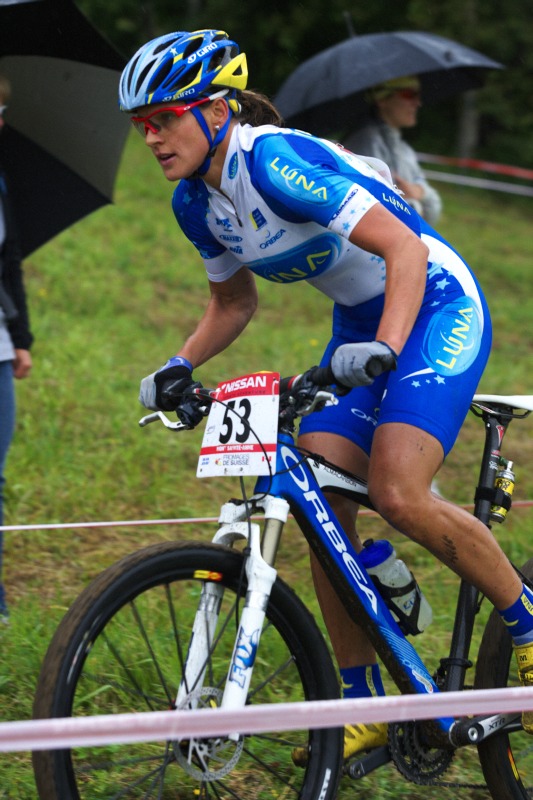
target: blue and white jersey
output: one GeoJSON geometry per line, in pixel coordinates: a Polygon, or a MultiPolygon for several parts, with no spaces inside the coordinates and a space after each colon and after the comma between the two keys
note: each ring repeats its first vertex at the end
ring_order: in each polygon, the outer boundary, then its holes
{"type": "Polygon", "coordinates": [[[181,181],[174,194],[173,209],[180,226],[202,255],[209,279],[216,282],[226,280],[244,265],[263,278],[282,283],[307,280],[336,302],[352,307],[382,293],[384,286],[384,265],[382,260],[352,245],[347,238],[356,224],[374,204],[381,202],[397,214],[415,230],[419,232],[420,218],[393,189],[388,167],[372,158],[366,162],[338,146],[301,132],[269,126],[256,128],[238,125],[234,128],[224,167],[220,190],[213,189],[200,180],[181,181]]]}
{"type": "Polygon", "coordinates": [[[420,314],[435,318],[428,329],[424,358],[433,371],[456,375],[466,369],[478,352],[478,343],[486,318],[478,284],[464,260],[403,199],[395,189],[388,169],[382,161],[356,156],[340,146],[299,131],[268,126],[235,125],[231,138],[218,191],[199,179],[181,180],[173,196],[173,209],[180,226],[201,254],[210,280],[216,282],[227,280],[245,265],[260,277],[284,284],[304,279],[335,301],[333,332],[356,340],[373,338],[381,314],[385,283],[385,264],[383,259],[352,244],[347,238],[364,215],[376,204],[382,204],[424,240],[430,250],[425,297],[420,314]]]}

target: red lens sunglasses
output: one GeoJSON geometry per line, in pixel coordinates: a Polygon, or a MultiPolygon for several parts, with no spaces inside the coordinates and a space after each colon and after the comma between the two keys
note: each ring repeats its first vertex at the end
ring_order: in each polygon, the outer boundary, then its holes
{"type": "Polygon", "coordinates": [[[420,100],[421,95],[419,90],[408,88],[403,89],[397,89],[395,93],[403,99],[408,100],[420,100]]]}
{"type": "Polygon", "coordinates": [[[180,118],[187,112],[193,108],[202,104],[209,102],[212,98],[206,97],[183,106],[164,106],[156,110],[145,116],[134,116],[129,119],[141,135],[146,136],[147,132],[158,133],[165,127],[165,121],[164,116],[169,115],[173,118],[180,118]],[[159,114],[161,117],[160,122],[150,121],[159,114]]]}

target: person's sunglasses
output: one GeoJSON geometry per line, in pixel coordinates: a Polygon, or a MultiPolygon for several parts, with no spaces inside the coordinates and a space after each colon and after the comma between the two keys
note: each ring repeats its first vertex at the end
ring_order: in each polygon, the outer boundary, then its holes
{"type": "Polygon", "coordinates": [[[397,95],[406,100],[420,100],[420,91],[416,89],[407,88],[403,89],[397,89],[396,92],[397,95]]]}
{"type": "Polygon", "coordinates": [[[206,97],[186,105],[180,106],[166,106],[150,113],[145,116],[134,116],[130,118],[132,123],[135,128],[142,136],[146,136],[147,132],[157,133],[168,130],[176,119],[181,117],[192,108],[211,101],[212,97],[206,97]]]}

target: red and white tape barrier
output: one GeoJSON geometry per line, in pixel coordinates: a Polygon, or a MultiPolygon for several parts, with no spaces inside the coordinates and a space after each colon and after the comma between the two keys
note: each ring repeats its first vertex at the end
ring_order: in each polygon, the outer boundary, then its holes
{"type": "MultiPolygon", "coordinates": [[[[469,158],[450,157],[425,153],[417,153],[417,157],[421,164],[432,164],[477,170],[491,174],[501,175],[522,180],[533,181],[533,170],[530,169],[469,158]]],[[[424,174],[428,179],[507,193],[529,196],[533,196],[533,187],[524,184],[498,180],[492,180],[442,171],[424,169],[424,174]]]]}
{"type": "Polygon", "coordinates": [[[437,155],[425,153],[417,153],[417,158],[424,163],[433,163],[475,169],[485,172],[499,174],[521,179],[533,181],[533,170],[525,168],[470,158],[453,157],[437,155]]]}
{"type": "Polygon", "coordinates": [[[425,719],[520,712],[526,709],[533,709],[533,688],[515,688],[413,695],[271,704],[248,706],[240,710],[208,709],[175,712],[169,711],[23,721],[0,723],[0,752],[43,750],[198,737],[223,736],[235,731],[248,734],[272,731],[338,727],[346,724],[425,719]]]}

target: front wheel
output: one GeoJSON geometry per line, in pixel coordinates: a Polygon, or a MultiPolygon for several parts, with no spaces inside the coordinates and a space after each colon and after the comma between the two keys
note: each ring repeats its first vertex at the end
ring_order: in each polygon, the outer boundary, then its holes
{"type": "MultiPolygon", "coordinates": [[[[95,579],[74,603],[56,631],[44,661],[37,686],[34,713],[35,718],[70,717],[165,710],[177,714],[176,700],[202,588],[206,583],[224,588],[216,630],[198,684],[187,674],[190,691],[183,708],[216,707],[221,701],[238,625],[239,608],[247,591],[243,555],[220,546],[169,542],[148,547],[118,562],[95,579]]],[[[342,757],[342,729],[323,730],[278,731],[242,736],[235,740],[223,737],[190,741],[165,741],[35,752],[33,758],[36,782],[41,800],[96,800],[100,798],[217,798],[259,800],[282,797],[309,800],[334,800],[342,757]],[[307,767],[297,768],[290,757],[294,747],[308,747],[307,767]]],[[[251,704],[338,698],[338,679],[324,639],[310,614],[292,591],[278,577],[272,591],[247,700],[251,704]]]]}
{"type": "MultiPolygon", "coordinates": [[[[488,738],[478,746],[478,750],[480,761],[487,786],[494,800],[526,800],[533,797],[533,736],[524,732],[520,725],[513,733],[506,731],[488,738]]],[[[497,611],[493,611],[485,629],[477,660],[475,688],[480,689],[502,688],[508,686],[519,686],[516,661],[512,649],[512,640],[497,611]]],[[[533,558],[524,565],[522,572],[527,579],[533,579],[533,558]]]]}

